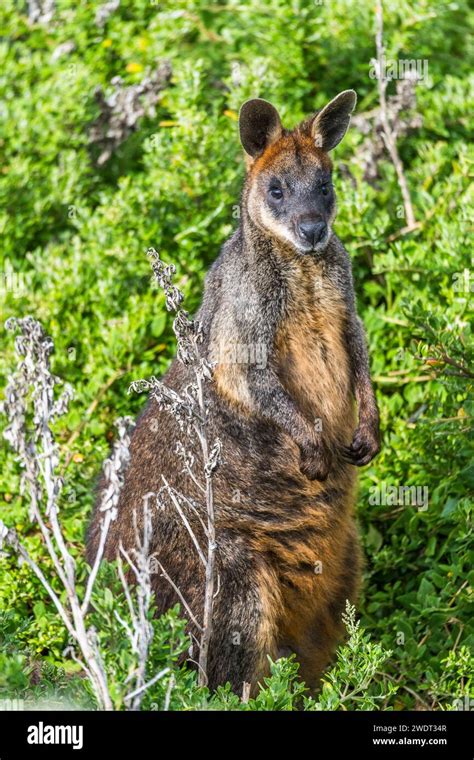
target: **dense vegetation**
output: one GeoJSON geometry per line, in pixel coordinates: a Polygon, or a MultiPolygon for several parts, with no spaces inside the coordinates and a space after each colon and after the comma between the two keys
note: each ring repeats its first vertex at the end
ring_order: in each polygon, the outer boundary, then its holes
{"type": "MultiPolygon", "coordinates": [[[[174,352],[174,338],[161,294],[151,287],[145,251],[150,244],[177,267],[189,309],[198,307],[205,271],[236,224],[243,165],[235,127],[239,106],[248,96],[263,96],[276,104],[290,126],[348,86],[358,91],[360,114],[378,108],[377,84],[369,74],[374,48],[373,4],[367,0],[317,3],[306,0],[249,0],[208,3],[197,0],[125,0],[107,17],[97,18],[100,3],[59,0],[51,20],[30,21],[21,3],[5,0],[0,11],[0,24],[9,34],[0,42],[2,121],[0,198],[1,257],[2,387],[14,365],[13,341],[3,329],[4,318],[32,314],[55,340],[54,372],[75,387],[76,399],[56,430],[66,466],[62,521],[80,563],[97,474],[110,446],[116,416],[138,413],[144,398],[126,394],[131,380],[164,372],[174,352]],[[103,104],[95,88],[109,96],[119,75],[123,87],[140,83],[166,61],[171,62],[171,78],[128,136],[105,157],[98,135],[103,104]]],[[[366,634],[355,631],[315,702],[303,698],[294,662],[282,660],[273,666],[273,677],[256,700],[245,706],[225,688],[212,697],[196,687],[195,674],[173,664],[187,644],[175,610],[157,622],[150,672],[169,664],[175,681],[170,708],[292,709],[304,703],[308,709],[424,708],[446,709],[470,694],[473,664],[472,595],[473,387],[474,373],[472,330],[469,319],[474,287],[469,210],[473,155],[467,142],[473,105],[468,3],[421,0],[414,5],[391,0],[384,5],[387,58],[427,61],[430,76],[416,87],[416,112],[423,122],[400,138],[399,147],[419,227],[404,235],[403,206],[394,167],[387,154],[378,160],[375,179],[364,179],[366,140],[356,123],[336,153],[335,185],[340,203],[336,229],[352,257],[360,312],[366,326],[384,434],[382,454],[361,472],[358,512],[366,555],[365,583],[359,611],[366,634]],[[391,486],[427,489],[428,501],[414,505],[386,498],[391,486]]],[[[30,570],[7,553],[0,558],[0,695],[65,699],[89,705],[91,698],[73,662],[63,654],[67,639],[53,606],[30,570]]],[[[6,444],[0,454],[0,518],[17,530],[48,571],[46,552],[28,518],[28,501],[20,491],[20,467],[6,444]]],[[[114,626],[113,609],[121,603],[112,571],[105,569],[94,613],[108,649],[109,667],[120,685],[129,664],[114,626]]],[[[143,707],[161,709],[169,677],[148,695],[143,707]]]]}

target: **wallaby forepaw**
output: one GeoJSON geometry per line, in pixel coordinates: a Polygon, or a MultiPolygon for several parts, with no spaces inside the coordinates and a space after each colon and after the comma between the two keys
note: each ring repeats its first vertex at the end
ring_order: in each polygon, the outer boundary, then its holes
{"type": "Polygon", "coordinates": [[[300,470],[305,477],[312,481],[314,480],[323,481],[327,479],[329,473],[331,462],[331,458],[327,450],[320,446],[310,446],[306,447],[302,447],[300,451],[300,470]]]}
{"type": "Polygon", "coordinates": [[[344,457],[347,461],[356,466],[363,466],[369,463],[380,451],[380,440],[378,430],[366,425],[360,425],[355,431],[351,445],[348,447],[344,447],[344,457]]]}

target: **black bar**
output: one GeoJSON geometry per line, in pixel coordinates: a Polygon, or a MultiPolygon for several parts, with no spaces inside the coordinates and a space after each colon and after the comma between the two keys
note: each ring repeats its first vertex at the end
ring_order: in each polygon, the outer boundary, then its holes
{"type": "Polygon", "coordinates": [[[295,754],[303,752],[311,758],[320,758],[322,752],[330,753],[329,760],[345,752],[351,757],[355,751],[363,753],[362,757],[452,758],[456,760],[471,760],[474,756],[472,744],[472,713],[468,711],[430,712],[248,712],[119,712],[109,713],[70,711],[55,712],[21,711],[0,711],[0,760],[14,760],[25,757],[70,757],[138,760],[139,756],[159,757],[183,750],[222,755],[227,752],[264,753],[265,760],[272,750],[281,754],[283,748],[293,747],[295,754]],[[70,743],[48,744],[49,738],[70,743]],[[42,744],[28,743],[32,741],[43,740],[42,744]]]}

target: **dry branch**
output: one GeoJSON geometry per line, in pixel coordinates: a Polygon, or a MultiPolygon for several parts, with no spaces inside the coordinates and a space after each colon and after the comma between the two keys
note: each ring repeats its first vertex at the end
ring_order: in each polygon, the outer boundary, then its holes
{"type": "Polygon", "coordinates": [[[180,494],[164,479],[164,488],[191,538],[200,559],[205,568],[205,579],[203,621],[200,625],[184,596],[165,568],[160,564],[162,575],[174,589],[191,619],[201,634],[199,645],[198,680],[200,685],[206,685],[209,648],[212,635],[212,624],[214,599],[219,589],[219,582],[216,589],[216,542],[213,479],[221,458],[221,445],[219,439],[210,444],[208,437],[205,383],[212,378],[212,368],[201,355],[200,346],[202,339],[201,327],[199,323],[190,319],[188,313],[181,308],[183,295],[173,282],[176,267],[162,263],[155,249],[149,249],[148,253],[156,280],[164,292],[167,310],[175,313],[173,327],[177,340],[177,355],[179,360],[189,368],[194,381],[180,394],[153,377],[149,380],[140,380],[132,383],[130,390],[148,390],[161,409],[166,409],[173,416],[190,441],[194,436],[201,448],[203,470],[200,479],[193,470],[194,458],[181,441],[178,452],[183,460],[185,470],[205,498],[205,523],[201,518],[196,508],[184,495],[180,494]],[[207,551],[203,551],[187,517],[184,504],[197,514],[207,541],[207,551]]]}
{"type": "Polygon", "coordinates": [[[382,0],[377,0],[375,7],[376,27],[376,67],[380,107],[380,117],[382,128],[382,138],[392,161],[394,165],[403,201],[408,229],[413,229],[417,226],[410,194],[403,167],[398,151],[396,139],[396,133],[391,122],[387,105],[387,89],[388,81],[384,71],[384,64],[385,50],[383,42],[383,13],[382,0]]]}
{"type": "MultiPolygon", "coordinates": [[[[32,523],[37,524],[55,573],[65,591],[65,601],[53,590],[53,585],[13,530],[0,521],[0,548],[7,547],[30,567],[50,597],[70,637],[71,644],[66,651],[82,668],[90,682],[100,708],[111,711],[114,707],[97,633],[87,620],[90,604],[110,525],[116,518],[118,502],[129,457],[131,419],[125,418],[117,420],[119,437],[104,467],[105,482],[100,509],[103,514],[96,556],[86,581],[85,591],[81,602],[75,559],[68,549],[59,518],[59,502],[64,480],[58,475],[59,461],[58,449],[51,427],[56,419],[67,412],[72,390],[67,386],[59,397],[55,398],[60,380],[51,373],[49,357],[54,347],[52,340],[45,335],[40,324],[29,316],[23,319],[7,321],[7,329],[17,329],[16,348],[19,358],[17,370],[9,380],[2,409],[8,420],[4,435],[16,453],[23,470],[22,489],[29,492],[29,512],[32,523]]],[[[125,556],[136,577],[136,602],[132,598],[122,568],[122,580],[129,607],[132,624],[127,627],[131,649],[136,657],[137,665],[130,678],[134,681],[134,689],[125,696],[125,705],[138,710],[146,689],[165,673],[160,673],[147,683],[145,676],[148,654],[153,635],[153,627],[149,620],[152,595],[148,560],[151,526],[151,519],[145,514],[143,536],[136,531],[136,550],[133,559],[125,556]]]]}

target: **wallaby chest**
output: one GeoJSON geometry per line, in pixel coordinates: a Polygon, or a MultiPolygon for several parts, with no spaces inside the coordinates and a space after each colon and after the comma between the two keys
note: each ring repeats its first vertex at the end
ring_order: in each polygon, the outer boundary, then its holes
{"type": "Polygon", "coordinates": [[[349,429],[352,411],[349,358],[345,335],[347,316],[347,310],[343,295],[331,277],[325,273],[322,266],[295,267],[288,281],[288,296],[285,316],[277,332],[275,345],[281,381],[306,417],[315,423],[319,420],[330,436],[341,437],[341,432],[349,429]]]}

